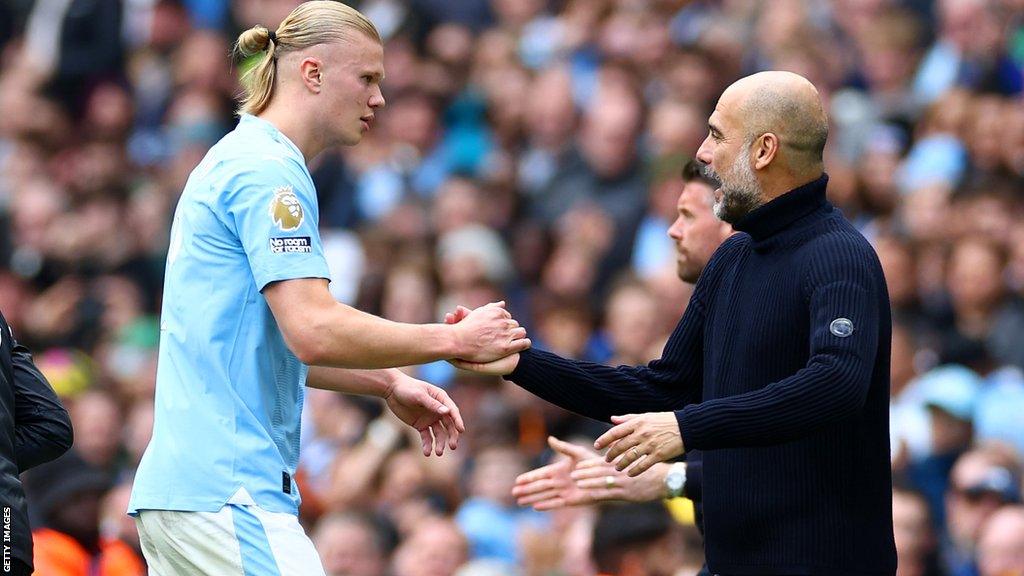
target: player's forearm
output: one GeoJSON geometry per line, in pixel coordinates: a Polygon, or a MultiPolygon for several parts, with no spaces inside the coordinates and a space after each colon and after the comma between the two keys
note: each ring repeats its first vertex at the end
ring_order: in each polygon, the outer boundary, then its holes
{"type": "Polygon", "coordinates": [[[420,325],[391,322],[340,304],[335,308],[313,318],[300,344],[303,353],[295,352],[306,364],[342,368],[367,369],[389,368],[427,363],[456,357],[458,352],[453,327],[440,324],[430,324],[420,325]]]}
{"type": "Polygon", "coordinates": [[[390,393],[392,385],[397,376],[401,374],[399,370],[395,368],[367,370],[359,369],[336,368],[320,366],[311,366],[309,372],[306,383],[309,387],[351,394],[385,397],[390,393]]]}

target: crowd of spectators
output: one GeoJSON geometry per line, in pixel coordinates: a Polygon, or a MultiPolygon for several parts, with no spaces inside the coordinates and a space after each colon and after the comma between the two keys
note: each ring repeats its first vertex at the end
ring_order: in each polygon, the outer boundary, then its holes
{"type": "MultiPolygon", "coordinates": [[[[447,310],[503,299],[540,348],[596,362],[638,364],[658,357],[691,292],[675,275],[673,244],[665,233],[674,217],[681,168],[706,135],[706,121],[722,89],[740,76],[766,69],[792,70],[812,80],[824,98],[831,119],[826,161],[831,199],[877,248],[893,304],[892,391],[893,507],[901,576],[993,576],[1024,573],[1024,508],[1021,504],[1024,411],[1024,1],[1008,0],[366,0],[352,3],[375,22],[385,40],[385,108],[361,145],[325,153],[311,163],[335,298],[396,321],[437,322],[447,310]]],[[[189,173],[212,144],[233,127],[239,62],[230,55],[237,32],[258,23],[275,28],[298,0],[7,0],[0,10],[0,308],[69,408],[76,434],[74,454],[25,479],[37,522],[80,543],[85,557],[102,548],[107,574],[142,574],[134,523],[125,513],[132,475],[150,435],[163,270],[172,211],[189,173]]],[[[546,435],[591,440],[603,427],[555,408],[506,382],[467,374],[442,363],[410,368],[415,375],[446,388],[461,408],[468,429],[456,453],[429,459],[376,401],[309,389],[303,427],[302,518],[332,576],[587,576],[624,541],[616,559],[638,556],[649,574],[694,574],[703,560],[693,526],[659,521],[658,510],[570,509],[543,514],[516,507],[509,491],[517,474],[546,461],[546,435]],[[621,538],[624,524],[651,541],[621,538]]]]}

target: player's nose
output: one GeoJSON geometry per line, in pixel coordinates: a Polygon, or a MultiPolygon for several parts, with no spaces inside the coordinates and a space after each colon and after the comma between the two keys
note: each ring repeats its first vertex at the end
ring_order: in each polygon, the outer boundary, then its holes
{"type": "Polygon", "coordinates": [[[372,95],[368,103],[369,106],[374,109],[382,108],[386,106],[386,102],[381,91],[377,88],[376,92],[372,95]]]}

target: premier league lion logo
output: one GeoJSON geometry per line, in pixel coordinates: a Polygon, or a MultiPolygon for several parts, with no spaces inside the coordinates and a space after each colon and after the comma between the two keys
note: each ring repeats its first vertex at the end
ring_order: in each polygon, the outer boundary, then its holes
{"type": "Polygon", "coordinates": [[[302,207],[293,191],[292,186],[285,186],[274,189],[274,198],[271,203],[269,212],[274,223],[283,231],[292,231],[297,229],[301,224],[303,220],[304,214],[302,207]]]}

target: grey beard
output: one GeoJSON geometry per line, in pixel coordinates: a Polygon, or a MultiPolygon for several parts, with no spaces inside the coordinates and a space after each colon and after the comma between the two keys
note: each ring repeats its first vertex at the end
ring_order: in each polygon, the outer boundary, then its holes
{"type": "Polygon", "coordinates": [[[707,172],[720,183],[721,197],[716,199],[713,209],[716,217],[729,224],[734,224],[738,222],[763,203],[759,184],[749,165],[749,145],[745,145],[727,175],[728,184],[706,165],[707,172]]]}
{"type": "Polygon", "coordinates": [[[716,201],[713,208],[716,217],[729,224],[736,224],[751,212],[762,204],[759,194],[755,191],[740,189],[729,189],[722,186],[722,197],[716,201]]]}

